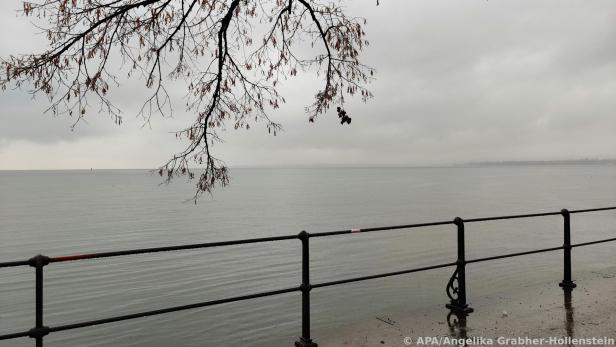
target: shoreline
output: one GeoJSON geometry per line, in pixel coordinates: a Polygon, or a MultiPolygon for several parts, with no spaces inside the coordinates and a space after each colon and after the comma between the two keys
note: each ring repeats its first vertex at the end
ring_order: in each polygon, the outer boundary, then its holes
{"type": "MultiPolygon", "coordinates": [[[[491,345],[527,346],[532,345],[555,346],[575,346],[579,345],[614,346],[612,339],[616,341],[616,332],[613,325],[616,320],[616,268],[610,268],[602,271],[583,274],[577,282],[577,287],[569,292],[560,288],[557,282],[552,282],[539,286],[529,286],[517,291],[513,289],[507,292],[480,296],[469,304],[476,310],[466,318],[466,325],[454,315],[449,316],[449,310],[445,309],[444,303],[417,310],[382,315],[338,329],[334,329],[314,340],[321,347],[423,346],[428,345],[453,345],[465,338],[468,346],[491,345]],[[440,338],[439,344],[435,344],[434,338],[440,338]]],[[[288,346],[290,341],[282,342],[274,346],[288,346]]]]}

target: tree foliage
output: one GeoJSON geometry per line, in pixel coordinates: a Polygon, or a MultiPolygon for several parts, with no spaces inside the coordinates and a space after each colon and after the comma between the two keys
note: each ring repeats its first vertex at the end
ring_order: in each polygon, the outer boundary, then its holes
{"type": "Polygon", "coordinates": [[[50,98],[50,111],[56,115],[67,114],[74,117],[77,123],[95,108],[110,115],[119,125],[122,121],[121,113],[109,97],[110,89],[119,87],[121,80],[116,75],[121,66],[129,71],[127,77],[141,79],[150,92],[138,113],[148,122],[154,113],[165,115],[172,112],[169,85],[180,81],[186,86],[188,111],[195,116],[191,124],[176,132],[176,136],[187,143],[185,149],[174,155],[157,170],[167,183],[178,175],[198,179],[195,199],[204,192],[210,192],[215,186],[229,184],[228,170],[224,163],[212,155],[212,145],[220,140],[217,129],[227,126],[249,129],[254,122],[263,122],[270,133],[276,134],[282,127],[270,119],[268,112],[279,107],[285,100],[279,92],[279,83],[301,71],[315,71],[322,81],[322,86],[316,93],[313,101],[306,109],[310,123],[335,105],[344,122],[351,123],[343,108],[346,96],[357,94],[365,101],[373,95],[367,88],[374,70],[360,62],[360,54],[368,43],[364,33],[365,19],[347,16],[341,0],[328,1],[316,0],[41,0],[37,2],[24,2],[22,13],[44,23],[43,30],[50,45],[43,53],[12,56],[2,60],[1,85],[29,86],[34,93],[43,93],[50,98]]]}

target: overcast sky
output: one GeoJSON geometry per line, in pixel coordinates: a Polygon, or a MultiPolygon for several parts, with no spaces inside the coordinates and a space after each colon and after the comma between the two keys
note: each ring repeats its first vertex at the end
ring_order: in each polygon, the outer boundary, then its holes
{"type": "MultiPolygon", "coordinates": [[[[258,126],[248,131],[229,130],[221,134],[225,142],[215,146],[215,154],[231,166],[313,166],[324,165],[381,166],[434,165],[474,161],[597,158],[616,158],[616,3],[612,0],[599,1],[537,0],[444,1],[438,0],[385,0],[377,7],[374,0],[347,1],[350,12],[368,18],[367,33],[371,44],[365,52],[364,61],[378,70],[372,87],[375,97],[366,104],[354,100],[346,108],[353,118],[351,127],[338,125],[335,111],[319,118],[315,124],[309,124],[303,108],[311,102],[319,82],[306,74],[283,85],[288,103],[270,116],[283,124],[285,131],[274,137],[258,126]]],[[[149,129],[136,116],[136,96],[126,95],[118,100],[126,122],[117,127],[107,115],[92,115],[74,131],[69,130],[73,120],[43,114],[47,100],[42,96],[33,101],[26,91],[7,91],[0,94],[0,169],[125,168],[150,168],[158,166],[183,145],[170,132],[187,126],[194,116],[177,107],[173,119],[154,118],[149,129]]],[[[5,0],[0,3],[0,56],[43,50],[44,42],[27,20],[15,14],[22,2],[5,0]]],[[[173,92],[179,99],[184,89],[173,92]]]]}

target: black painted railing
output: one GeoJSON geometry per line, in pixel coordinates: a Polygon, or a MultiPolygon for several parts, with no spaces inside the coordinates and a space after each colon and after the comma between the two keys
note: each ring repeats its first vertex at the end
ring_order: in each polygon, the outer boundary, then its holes
{"type": "Polygon", "coordinates": [[[179,311],[289,293],[299,291],[302,296],[302,335],[295,343],[295,347],[317,347],[316,343],[312,341],[310,325],[310,293],[312,289],[430,270],[455,266],[455,270],[446,286],[446,292],[450,300],[446,306],[457,315],[464,316],[474,310],[467,304],[465,270],[467,264],[560,250],[564,250],[564,279],[559,285],[568,291],[575,287],[571,273],[571,248],[616,241],[616,237],[588,242],[571,244],[571,214],[616,210],[616,206],[590,209],[505,216],[468,219],[456,218],[452,221],[446,221],[393,226],[314,233],[303,231],[296,235],[259,238],[152,248],[51,257],[37,255],[28,260],[5,262],[0,262],[0,268],[30,266],[35,269],[35,302],[35,326],[30,330],[0,335],[0,340],[6,340],[27,337],[35,339],[37,347],[42,347],[44,337],[51,333],[179,311]],[[299,239],[302,245],[302,280],[299,286],[227,298],[116,316],[107,318],[54,326],[45,326],[44,321],[43,307],[44,301],[44,268],[49,264],[83,260],[113,257],[128,255],[185,250],[279,241],[299,239]],[[318,283],[310,283],[310,246],[309,242],[311,238],[339,235],[401,229],[409,229],[440,225],[455,225],[457,229],[457,259],[452,262],[398,271],[318,283]],[[478,222],[562,215],[564,222],[563,246],[554,247],[467,260],[465,256],[465,224],[478,222]]]}

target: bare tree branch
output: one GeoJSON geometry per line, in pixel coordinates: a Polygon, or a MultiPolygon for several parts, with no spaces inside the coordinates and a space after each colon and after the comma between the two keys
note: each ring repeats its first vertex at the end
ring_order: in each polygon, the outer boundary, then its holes
{"type": "Polygon", "coordinates": [[[278,134],[282,126],[270,119],[269,112],[286,101],[278,90],[280,79],[296,76],[299,71],[316,71],[323,79],[324,85],[315,95],[313,103],[306,108],[311,122],[335,105],[343,124],[351,122],[344,108],[345,96],[359,94],[364,101],[373,96],[367,88],[374,71],[359,61],[360,53],[367,44],[364,31],[365,19],[346,16],[340,0],[208,0],[41,0],[37,2],[24,2],[22,14],[38,18],[49,42],[49,49],[42,53],[8,57],[2,61],[1,87],[28,85],[31,92],[47,94],[53,115],[65,114],[75,117],[75,125],[91,111],[95,100],[98,104],[98,112],[108,113],[119,125],[122,121],[121,112],[108,97],[109,89],[120,86],[121,80],[116,77],[119,64],[128,68],[128,77],[142,79],[152,92],[140,109],[139,114],[148,124],[153,114],[165,115],[173,111],[167,85],[172,82],[183,81],[187,89],[187,110],[195,114],[193,123],[176,132],[176,137],[186,142],[186,149],[174,155],[157,170],[166,183],[179,175],[198,180],[194,199],[220,185],[225,187],[229,182],[228,168],[212,154],[212,145],[220,140],[216,130],[232,124],[235,129],[249,129],[254,122],[263,122],[269,133],[278,134]],[[303,57],[296,45],[307,40],[318,53],[310,57],[303,57]]]}

